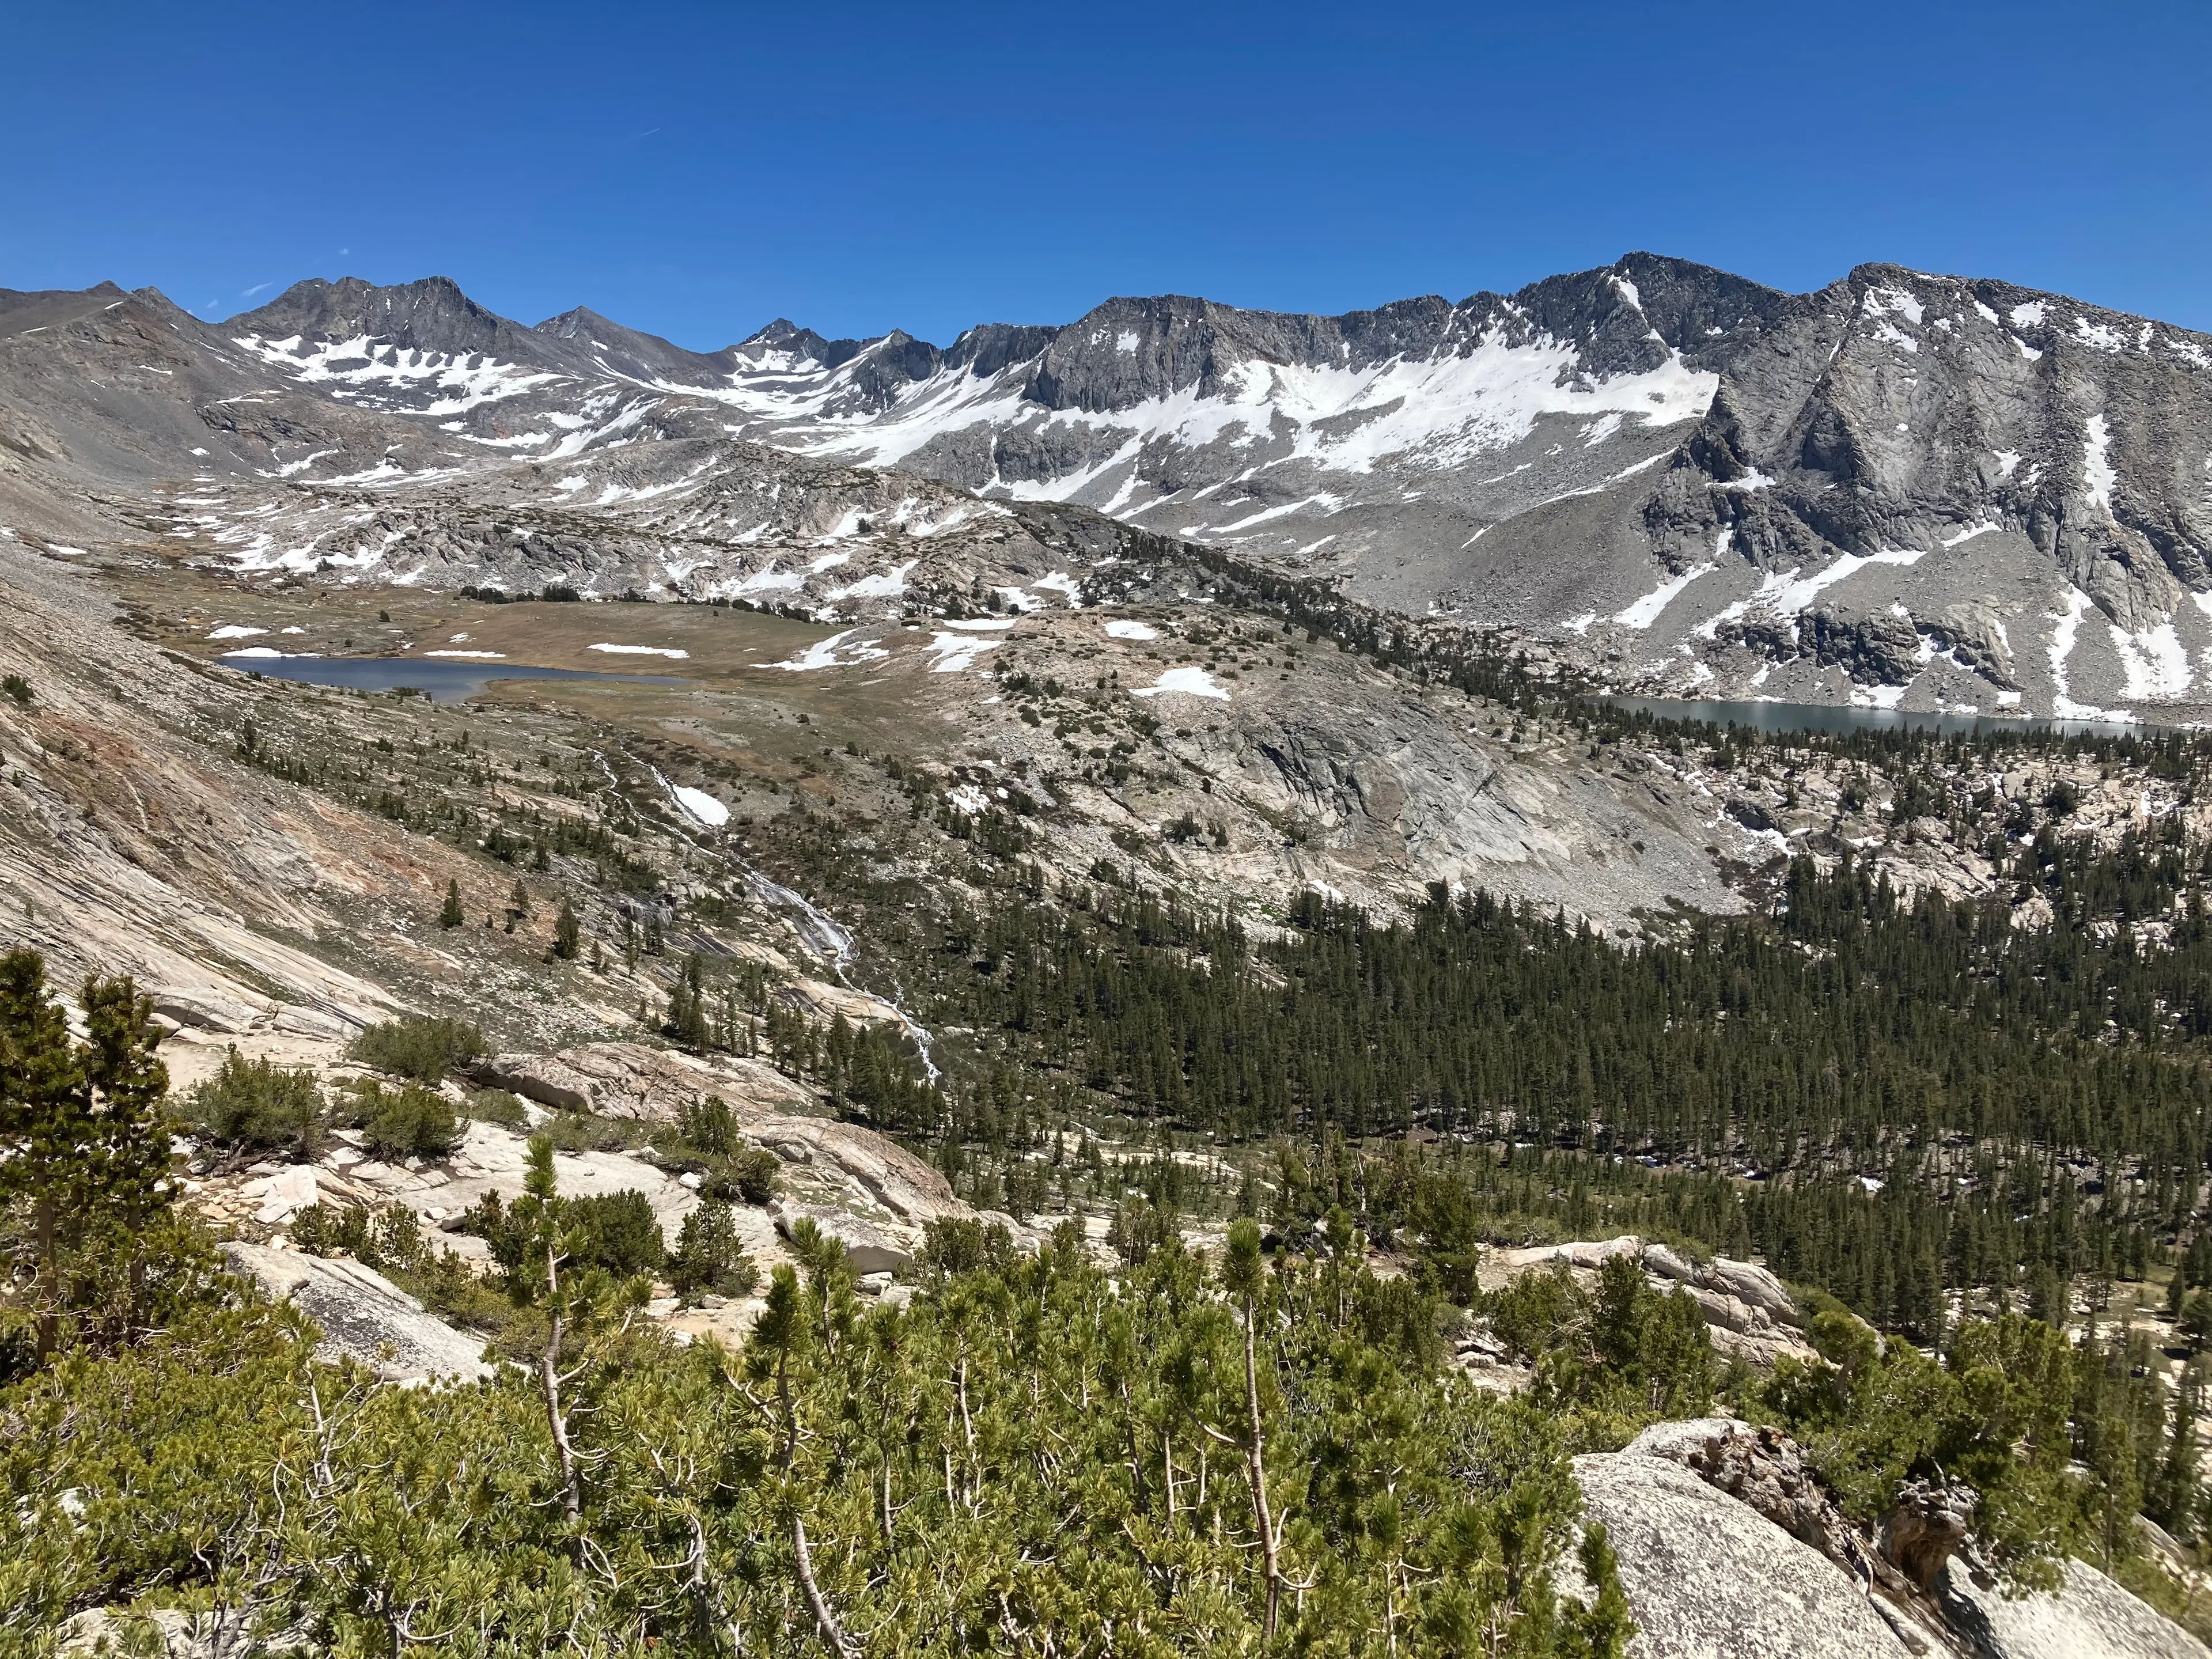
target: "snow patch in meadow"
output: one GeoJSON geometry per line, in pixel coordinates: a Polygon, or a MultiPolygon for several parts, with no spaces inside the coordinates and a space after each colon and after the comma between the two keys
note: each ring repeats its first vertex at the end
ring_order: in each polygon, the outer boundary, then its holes
{"type": "Polygon", "coordinates": [[[264,628],[247,625],[231,624],[219,627],[210,631],[207,636],[210,640],[222,640],[243,638],[266,634],[269,630],[264,628]]]}
{"type": "Polygon", "coordinates": [[[951,632],[937,631],[924,649],[937,658],[930,672],[939,673],[962,672],[973,665],[983,653],[997,647],[1005,641],[951,632]]]}
{"type": "Polygon", "coordinates": [[[656,647],[647,646],[599,642],[585,647],[592,651],[612,654],[635,655],[650,655],[678,659],[688,659],[688,651],[681,648],[656,647]]]}
{"type": "Polygon", "coordinates": [[[1206,669],[1194,665],[1171,668],[1163,673],[1153,686],[1134,690],[1132,696],[1147,698],[1168,692],[1224,701],[1230,698],[1230,692],[1217,681],[1206,669]]]}
{"type": "Polygon", "coordinates": [[[1157,629],[1146,623],[1132,620],[1115,620],[1104,623],[1104,632],[1109,637],[1121,640],[1142,641],[1156,640],[1158,636],[1157,629]]]}
{"type": "Polygon", "coordinates": [[[854,643],[845,655],[839,653],[845,650],[845,643],[858,629],[846,629],[817,641],[792,657],[775,663],[757,665],[791,672],[806,672],[852,665],[887,657],[890,652],[866,640],[854,643]]]}

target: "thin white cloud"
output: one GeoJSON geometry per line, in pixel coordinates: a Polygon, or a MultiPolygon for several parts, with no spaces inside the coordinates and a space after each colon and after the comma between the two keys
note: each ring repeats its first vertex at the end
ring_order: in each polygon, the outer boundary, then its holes
{"type": "Polygon", "coordinates": [[[241,297],[251,297],[273,286],[272,282],[264,282],[250,287],[242,291],[241,297]]]}

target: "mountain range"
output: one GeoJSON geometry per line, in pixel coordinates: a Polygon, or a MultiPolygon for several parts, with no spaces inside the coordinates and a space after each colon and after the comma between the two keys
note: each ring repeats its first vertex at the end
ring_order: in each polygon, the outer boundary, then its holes
{"type": "Polygon", "coordinates": [[[2212,337],[2003,283],[1866,264],[1817,293],[1791,295],[1695,264],[1642,253],[1504,295],[1415,298],[1334,318],[1249,312],[1185,296],[1111,299],[1066,326],[979,325],[942,348],[902,334],[834,341],[781,319],[720,352],[695,353],[579,307],[529,327],[487,312],[442,277],[391,287],[312,279],[222,325],[199,322],[151,289],[0,294],[0,525],[50,547],[147,543],[304,580],[577,585],[661,596],[769,598],[832,620],[902,593],[905,570],[940,537],[1042,536],[1032,575],[1118,556],[1109,520],[1332,584],[1363,602],[1438,625],[1501,629],[1626,690],[2060,715],[2194,715],[2212,672],[2212,337]]]}

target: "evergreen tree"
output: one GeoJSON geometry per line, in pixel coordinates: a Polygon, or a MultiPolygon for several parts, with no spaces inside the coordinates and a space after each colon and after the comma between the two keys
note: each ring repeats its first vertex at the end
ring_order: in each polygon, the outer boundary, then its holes
{"type": "Polygon", "coordinates": [[[450,929],[462,926],[466,921],[457,879],[450,879],[439,918],[441,927],[450,929]]]}
{"type": "Polygon", "coordinates": [[[46,988],[44,959],[34,951],[17,949],[0,957],[0,1200],[27,1211],[37,1361],[52,1358],[70,1312],[128,1321],[146,1285],[145,1266],[133,1247],[168,1207],[168,1140],[161,1110],[167,1073],[155,1054],[151,1002],[127,979],[88,978],[79,997],[88,1035],[82,1042],[71,1037],[64,1009],[46,988]],[[65,1280],[65,1263],[79,1259],[88,1271],[74,1297],[65,1280]],[[124,1283],[105,1283],[101,1269],[119,1264],[124,1283]]]}

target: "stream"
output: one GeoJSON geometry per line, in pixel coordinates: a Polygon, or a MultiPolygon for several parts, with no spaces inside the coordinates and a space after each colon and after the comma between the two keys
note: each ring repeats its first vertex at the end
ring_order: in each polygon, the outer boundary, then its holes
{"type": "MultiPolygon", "coordinates": [[[[681,831],[694,847],[734,867],[762,902],[791,912],[794,928],[807,948],[828,962],[839,984],[891,1008],[915,1042],[928,1081],[933,1085],[943,1075],[933,1060],[933,1036],[894,996],[887,997],[853,981],[848,972],[855,954],[852,932],[805,896],[777,882],[746,862],[717,836],[712,843],[703,843],[684,825],[690,823],[713,835],[720,826],[708,823],[656,767],[647,769],[677,810],[681,831]]],[[[615,793],[620,794],[619,780],[602,752],[592,751],[615,793]]]]}

